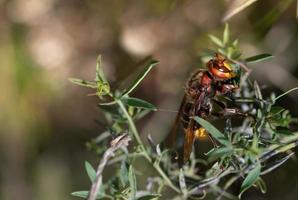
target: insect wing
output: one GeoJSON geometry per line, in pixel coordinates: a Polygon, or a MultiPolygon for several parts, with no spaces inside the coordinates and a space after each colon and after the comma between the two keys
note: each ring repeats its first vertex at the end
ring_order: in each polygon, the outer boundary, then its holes
{"type": "Polygon", "coordinates": [[[180,105],[179,110],[176,116],[175,120],[173,124],[170,132],[165,140],[165,145],[169,148],[173,147],[175,140],[176,142],[177,137],[177,133],[179,128],[181,117],[185,103],[186,103],[186,95],[184,95],[183,99],[180,105]]]}
{"type": "Polygon", "coordinates": [[[194,125],[195,123],[193,119],[191,119],[189,124],[185,132],[184,142],[183,153],[183,163],[187,162],[189,160],[191,152],[192,152],[192,148],[194,140],[195,135],[194,134],[194,125]]]}

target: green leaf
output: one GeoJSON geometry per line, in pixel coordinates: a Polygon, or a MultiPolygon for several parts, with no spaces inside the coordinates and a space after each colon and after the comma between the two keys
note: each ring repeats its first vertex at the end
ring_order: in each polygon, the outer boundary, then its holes
{"type": "Polygon", "coordinates": [[[136,197],[137,188],[136,177],[134,170],[132,166],[129,167],[128,179],[129,177],[129,182],[131,190],[131,199],[135,199],[136,197]]]}
{"type": "MultiPolygon", "coordinates": [[[[71,195],[74,196],[86,199],[88,198],[89,191],[75,191],[77,192],[72,192],[71,195]]],[[[99,193],[96,198],[97,199],[102,199],[106,197],[106,196],[100,193],[99,193]]]]}
{"type": "Polygon", "coordinates": [[[110,86],[106,78],[102,69],[102,67],[101,56],[99,55],[97,59],[96,70],[95,83],[96,81],[97,87],[97,95],[101,96],[110,93],[110,86]]]}
{"type": "Polygon", "coordinates": [[[85,198],[86,199],[88,197],[89,191],[77,191],[70,194],[77,197],[85,198]]]}
{"type": "Polygon", "coordinates": [[[131,85],[128,88],[121,96],[125,96],[131,93],[141,82],[152,69],[158,62],[154,60],[150,60],[147,64],[145,68],[138,76],[135,81],[133,81],[131,85]]]}
{"type": "Polygon", "coordinates": [[[223,148],[218,148],[213,151],[212,151],[208,154],[209,158],[210,159],[207,159],[212,161],[218,159],[218,158],[231,155],[233,151],[233,148],[231,147],[221,147],[223,148]]]}
{"type": "Polygon", "coordinates": [[[255,183],[256,187],[260,189],[260,190],[264,195],[267,191],[267,187],[265,182],[260,176],[255,183]]]}
{"type": "Polygon", "coordinates": [[[244,60],[248,63],[254,63],[267,60],[272,58],[275,57],[270,54],[264,53],[265,54],[261,54],[247,58],[244,60]]]}
{"type": "Polygon", "coordinates": [[[75,84],[86,87],[93,88],[97,88],[97,84],[94,82],[84,80],[75,78],[69,78],[69,81],[75,84]]]}
{"type": "Polygon", "coordinates": [[[275,134],[286,135],[284,136],[289,136],[293,135],[293,132],[291,130],[285,129],[279,129],[281,130],[277,130],[275,134]]]}
{"type": "Polygon", "coordinates": [[[121,100],[123,103],[129,106],[140,108],[151,110],[157,110],[155,106],[152,104],[144,100],[136,98],[130,97],[122,97],[121,100]]]}
{"type": "MultiPolygon", "coordinates": [[[[259,86],[257,82],[258,81],[254,81],[254,85],[255,95],[258,100],[263,100],[262,94],[259,86]]],[[[261,103],[262,105],[262,102],[261,103]]]]}
{"type": "Polygon", "coordinates": [[[223,43],[226,44],[229,42],[230,33],[229,32],[229,26],[227,22],[225,25],[225,28],[223,34],[223,43]]]}
{"type": "Polygon", "coordinates": [[[236,48],[238,46],[239,40],[237,39],[235,39],[232,44],[232,46],[236,48]]]}
{"type": "Polygon", "coordinates": [[[259,162],[256,167],[250,171],[243,182],[241,186],[239,197],[240,199],[242,195],[247,189],[248,189],[255,183],[259,176],[261,171],[261,166],[259,162]]]}
{"type": "Polygon", "coordinates": [[[147,200],[158,199],[156,198],[160,197],[162,196],[159,194],[148,194],[150,195],[145,195],[138,198],[136,199],[139,200],[147,200]]]}
{"type": "Polygon", "coordinates": [[[213,35],[209,34],[208,36],[213,43],[220,47],[224,47],[224,45],[222,41],[217,37],[213,35]]]}
{"type": "Polygon", "coordinates": [[[282,112],[286,110],[286,109],[280,106],[272,106],[271,108],[269,117],[271,117],[275,115],[281,114],[282,112]]]}
{"type": "Polygon", "coordinates": [[[128,178],[129,171],[128,170],[128,165],[126,161],[123,161],[121,164],[120,171],[119,175],[120,181],[123,187],[127,185],[128,181],[129,181],[128,178]]]}
{"type": "Polygon", "coordinates": [[[93,182],[94,182],[96,178],[96,171],[88,161],[85,161],[85,168],[87,172],[88,176],[92,183],[93,182]]]}
{"type": "Polygon", "coordinates": [[[201,118],[196,116],[195,118],[194,116],[194,120],[207,130],[207,132],[211,134],[213,138],[217,140],[220,143],[225,146],[231,147],[232,145],[226,137],[216,128],[210,123],[207,121],[201,118]]]}
{"type": "Polygon", "coordinates": [[[107,80],[102,69],[102,65],[101,56],[100,54],[97,59],[96,70],[96,74],[95,81],[98,82],[103,83],[107,83],[107,80]]]}

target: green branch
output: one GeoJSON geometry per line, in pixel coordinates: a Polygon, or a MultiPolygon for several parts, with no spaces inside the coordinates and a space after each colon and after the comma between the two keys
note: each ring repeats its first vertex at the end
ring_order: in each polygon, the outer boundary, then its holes
{"type": "MultiPolygon", "coordinates": [[[[131,130],[131,131],[137,142],[140,146],[143,152],[144,157],[151,163],[152,163],[152,159],[149,154],[143,143],[141,139],[138,131],[133,120],[129,114],[126,108],[120,99],[116,100],[117,103],[123,112],[125,116],[128,121],[128,124],[131,130]]],[[[153,166],[155,169],[159,174],[165,181],[168,186],[178,193],[180,193],[180,192],[179,188],[176,187],[169,178],[160,167],[159,165],[154,165],[153,163],[153,166]]]]}

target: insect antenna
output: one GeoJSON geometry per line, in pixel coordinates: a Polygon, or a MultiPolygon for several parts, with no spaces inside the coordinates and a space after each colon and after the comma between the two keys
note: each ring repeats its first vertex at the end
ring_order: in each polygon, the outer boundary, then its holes
{"type": "Polygon", "coordinates": [[[176,110],[166,109],[158,108],[154,111],[159,112],[157,111],[162,112],[167,112],[174,113],[178,113],[178,111],[176,110]]]}

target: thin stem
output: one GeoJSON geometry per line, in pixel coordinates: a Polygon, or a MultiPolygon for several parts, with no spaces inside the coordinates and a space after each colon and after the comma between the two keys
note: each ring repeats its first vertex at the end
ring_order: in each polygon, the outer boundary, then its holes
{"type": "Polygon", "coordinates": [[[179,188],[176,187],[169,178],[160,167],[159,165],[153,165],[153,166],[164,180],[165,180],[166,184],[170,187],[175,191],[178,193],[181,193],[179,189],[179,188]]]}
{"type": "MultiPolygon", "coordinates": [[[[125,116],[128,121],[128,124],[137,142],[140,146],[143,152],[144,157],[151,163],[152,163],[152,160],[140,137],[139,133],[132,118],[129,114],[126,108],[120,99],[116,100],[117,103],[123,112],[125,116]]],[[[160,167],[159,165],[154,165],[153,163],[153,166],[155,169],[159,174],[165,181],[168,186],[178,193],[180,193],[180,192],[179,188],[176,187],[169,178],[160,167]]]]}
{"type": "Polygon", "coordinates": [[[141,139],[137,129],[133,121],[133,120],[129,114],[126,108],[122,102],[122,101],[118,99],[119,100],[116,100],[117,103],[123,112],[125,116],[128,121],[129,126],[137,142],[140,146],[142,149],[144,153],[144,155],[149,162],[153,161],[152,160],[147,151],[141,139]]]}

